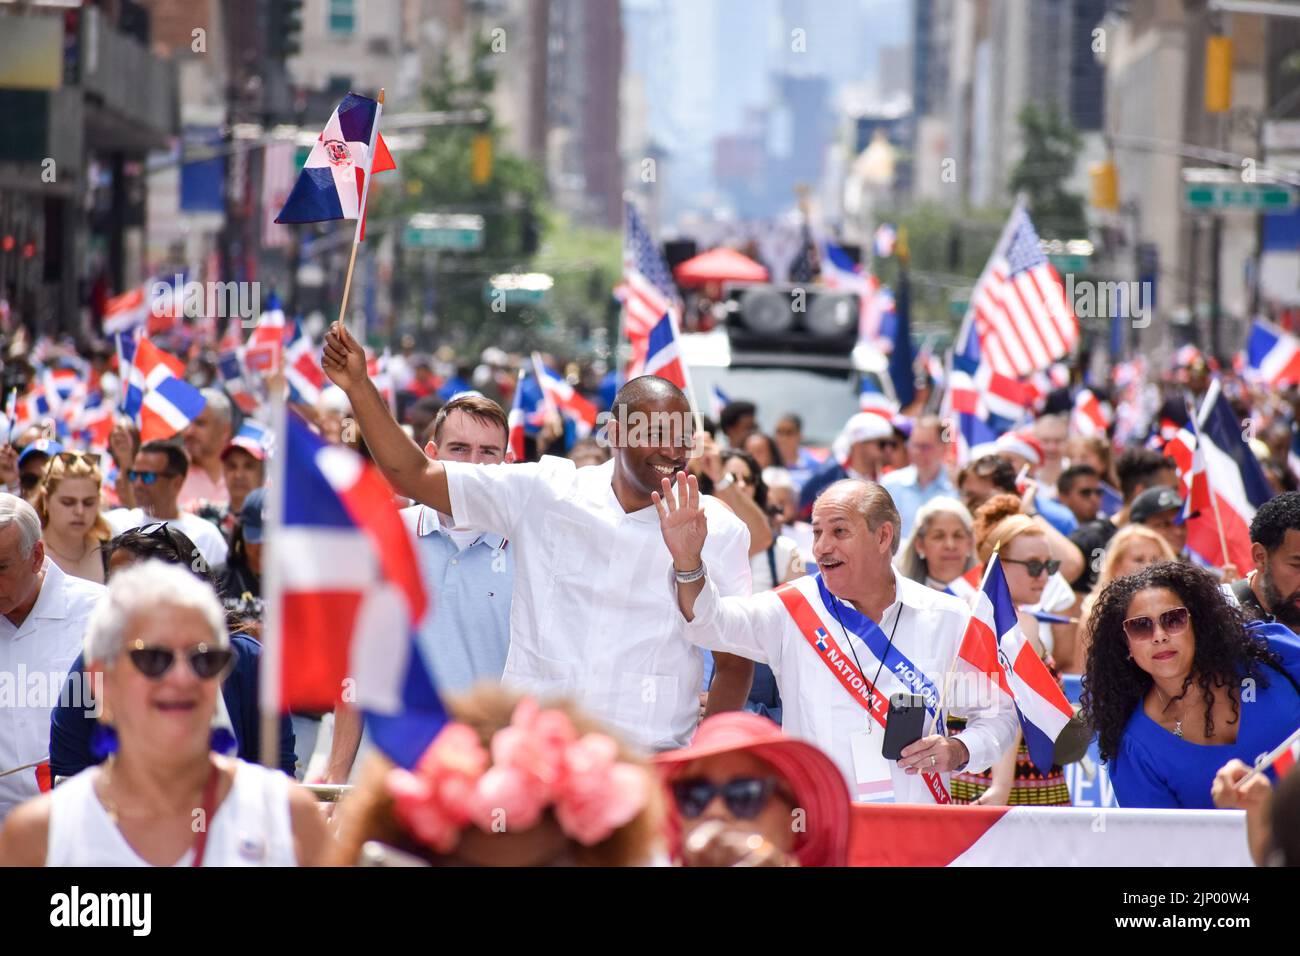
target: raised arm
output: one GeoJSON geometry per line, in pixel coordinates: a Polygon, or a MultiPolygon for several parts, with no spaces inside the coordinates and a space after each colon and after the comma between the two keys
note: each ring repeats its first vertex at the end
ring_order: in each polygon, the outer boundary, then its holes
{"type": "Polygon", "coordinates": [[[441,463],[428,458],[420,448],[402,429],[393,418],[378,390],[367,374],[365,352],[342,323],[336,322],[326,335],[322,366],[327,376],[347,394],[357,421],[374,460],[394,489],[400,494],[447,514],[451,513],[447,478],[441,463]]]}

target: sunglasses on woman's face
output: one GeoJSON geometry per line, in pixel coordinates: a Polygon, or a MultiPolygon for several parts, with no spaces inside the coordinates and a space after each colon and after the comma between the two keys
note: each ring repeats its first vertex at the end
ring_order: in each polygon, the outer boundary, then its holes
{"type": "Polygon", "coordinates": [[[1037,578],[1045,572],[1049,575],[1054,574],[1059,570],[1061,563],[1059,559],[1052,559],[1045,561],[1034,559],[1026,561],[1007,558],[1001,558],[1002,562],[1025,566],[1028,575],[1032,578],[1037,578]]]}
{"type": "Polygon", "coordinates": [[[1185,632],[1191,615],[1186,607],[1177,607],[1163,611],[1155,620],[1150,616],[1139,616],[1123,621],[1123,628],[1127,636],[1132,640],[1148,640],[1154,636],[1156,619],[1160,627],[1166,634],[1172,636],[1185,632]]]}
{"type": "Polygon", "coordinates": [[[755,818],[763,811],[776,789],[777,782],[774,778],[737,777],[720,784],[701,777],[676,781],[672,785],[673,796],[683,817],[693,819],[700,816],[716,796],[722,796],[728,811],[735,818],[747,820],[755,818]]]}
{"type": "Polygon", "coordinates": [[[184,656],[195,676],[202,680],[210,680],[221,676],[234,659],[234,651],[228,648],[215,648],[203,643],[181,652],[168,648],[147,646],[137,640],[127,653],[136,669],[149,680],[160,680],[170,669],[178,656],[184,656]]]}

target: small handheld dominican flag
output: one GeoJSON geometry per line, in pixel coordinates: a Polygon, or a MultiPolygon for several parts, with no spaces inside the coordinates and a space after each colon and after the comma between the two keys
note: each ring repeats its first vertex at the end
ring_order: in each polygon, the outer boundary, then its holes
{"type": "MultiPolygon", "coordinates": [[[[349,92],[335,110],[311,151],[293,189],[276,219],[275,223],[302,223],[344,219],[353,220],[362,219],[367,175],[395,169],[396,165],[377,127],[382,105],[375,100],[349,92]]],[[[358,238],[364,239],[364,221],[359,226],[358,238]]]]}
{"type": "Polygon", "coordinates": [[[1053,765],[1056,740],[1074,716],[1071,705],[1032,645],[1020,631],[1016,611],[999,558],[995,552],[990,561],[958,652],[958,660],[985,677],[1014,703],[1031,760],[1040,771],[1046,773],[1053,765]]]}
{"type": "Polygon", "coordinates": [[[269,535],[271,586],[265,596],[277,620],[264,658],[263,706],[271,711],[329,710],[347,693],[365,715],[373,741],[400,766],[411,768],[447,719],[429,667],[413,636],[429,604],[413,545],[393,502],[391,490],[378,470],[348,448],[324,443],[296,414],[288,413],[278,501],[273,502],[274,535],[269,535]]]}

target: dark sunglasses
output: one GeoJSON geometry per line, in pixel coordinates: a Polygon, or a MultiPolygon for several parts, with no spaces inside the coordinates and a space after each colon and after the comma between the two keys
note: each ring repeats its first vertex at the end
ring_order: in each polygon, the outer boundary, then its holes
{"type": "MultiPolygon", "coordinates": [[[[1186,630],[1191,615],[1186,607],[1176,607],[1162,612],[1158,617],[1160,627],[1168,635],[1176,635],[1186,630]]],[[[1155,622],[1151,616],[1139,616],[1124,621],[1122,626],[1127,636],[1132,640],[1146,640],[1153,637],[1155,630],[1155,622]]]]}
{"type": "Polygon", "coordinates": [[[1046,562],[1036,559],[1026,561],[1006,558],[1002,558],[1002,562],[1021,565],[1025,567],[1030,578],[1037,578],[1045,572],[1050,575],[1058,571],[1061,565],[1061,561],[1057,559],[1050,559],[1046,562]]]}
{"type": "Polygon", "coordinates": [[[1086,497],[1100,497],[1102,493],[1100,488],[1081,488],[1076,491],[1079,494],[1086,497]]]}
{"type": "Polygon", "coordinates": [[[100,454],[78,450],[66,450],[58,453],[51,461],[56,460],[62,461],[66,464],[74,464],[83,460],[87,461],[93,466],[98,467],[101,460],[100,454]]]}
{"type": "Polygon", "coordinates": [[[774,778],[737,777],[719,785],[705,778],[694,778],[672,782],[672,789],[674,798],[683,817],[693,819],[701,815],[716,796],[722,796],[729,812],[738,819],[752,820],[763,811],[778,787],[774,778]]]}
{"type": "Polygon", "coordinates": [[[168,648],[150,647],[137,640],[128,651],[132,663],[141,674],[154,681],[163,677],[175,662],[178,655],[186,658],[193,673],[201,680],[209,680],[219,677],[233,663],[234,651],[228,648],[214,648],[202,643],[181,653],[168,648]]]}
{"type": "Polygon", "coordinates": [[[132,469],[128,471],[128,479],[133,482],[138,482],[146,486],[155,484],[159,478],[170,478],[175,477],[175,473],[166,471],[161,472],[153,471],[144,471],[132,469]]]}

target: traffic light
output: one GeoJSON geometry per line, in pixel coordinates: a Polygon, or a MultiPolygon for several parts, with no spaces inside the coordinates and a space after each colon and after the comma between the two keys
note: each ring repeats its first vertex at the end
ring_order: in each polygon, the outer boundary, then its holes
{"type": "Polygon", "coordinates": [[[1091,164],[1089,168],[1091,183],[1091,205],[1095,208],[1106,211],[1117,211],[1119,207],[1117,172],[1116,164],[1110,159],[1102,162],[1091,164]]]}
{"type": "Polygon", "coordinates": [[[271,57],[282,60],[301,52],[302,0],[268,0],[268,51],[271,57]]]}
{"type": "Polygon", "coordinates": [[[1205,67],[1205,108],[1207,112],[1214,113],[1227,112],[1231,107],[1233,47],[1232,38],[1224,36],[1209,36],[1206,42],[1205,67]]]}
{"type": "Polygon", "coordinates": [[[483,185],[491,179],[493,160],[493,146],[491,133],[481,132],[474,135],[471,146],[471,182],[476,185],[483,185]]]}

